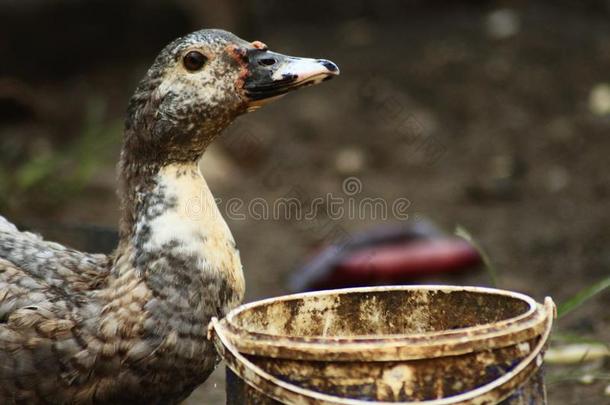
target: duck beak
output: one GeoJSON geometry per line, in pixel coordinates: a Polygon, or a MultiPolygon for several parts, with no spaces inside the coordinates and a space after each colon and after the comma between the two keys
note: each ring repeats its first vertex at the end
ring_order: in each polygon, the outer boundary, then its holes
{"type": "Polygon", "coordinates": [[[273,52],[267,51],[266,47],[262,49],[251,49],[248,53],[248,67],[249,73],[244,83],[244,87],[250,111],[291,91],[310,85],[316,84],[329,79],[339,74],[339,69],[336,64],[328,60],[322,59],[301,58],[288,56],[273,52]]]}

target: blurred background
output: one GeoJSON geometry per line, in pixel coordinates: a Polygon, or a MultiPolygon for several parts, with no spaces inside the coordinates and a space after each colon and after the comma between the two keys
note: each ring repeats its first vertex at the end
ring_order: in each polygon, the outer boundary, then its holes
{"type": "MultiPolygon", "coordinates": [[[[530,294],[540,301],[549,294],[559,303],[610,274],[610,1],[486,1],[314,0],[306,3],[254,0],[120,0],[10,0],[0,2],[0,212],[18,224],[77,248],[108,252],[114,247],[118,211],[115,167],[120,149],[124,112],[132,91],[160,49],[172,39],[202,27],[225,28],[248,40],[262,40],[273,50],[293,55],[328,58],[340,66],[342,76],[326,84],[294,93],[256,113],[242,117],[204,156],[203,172],[217,198],[268,199],[297,193],[308,196],[341,195],[346,177],[358,179],[360,197],[409,200],[407,223],[425,218],[451,234],[459,224],[485,249],[497,272],[498,286],[530,294]]],[[[291,273],[322,246],[383,221],[378,218],[317,219],[306,224],[288,219],[257,220],[249,217],[227,220],[240,250],[247,280],[247,301],[286,293],[291,273]]],[[[592,380],[583,378],[588,371],[550,368],[550,404],[601,404],[608,400],[607,365],[600,363],[592,380]]],[[[604,342],[610,338],[610,295],[599,296],[560,321],[561,331],[604,342]]],[[[189,403],[223,403],[222,369],[194,394],[189,403]]],[[[487,272],[480,269],[449,276],[421,277],[414,281],[491,285],[487,272]]]]}

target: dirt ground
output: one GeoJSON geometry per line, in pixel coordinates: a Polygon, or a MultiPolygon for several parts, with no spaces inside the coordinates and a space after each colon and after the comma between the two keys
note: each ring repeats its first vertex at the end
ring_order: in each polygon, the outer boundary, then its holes
{"type": "MultiPolygon", "coordinates": [[[[591,111],[590,100],[592,89],[610,80],[610,27],[607,9],[568,2],[528,4],[520,1],[504,21],[491,16],[496,7],[476,1],[463,7],[412,7],[399,10],[392,19],[376,15],[331,13],[329,17],[312,23],[302,16],[296,22],[269,10],[269,23],[247,30],[275,50],[290,54],[329,58],[341,67],[341,77],[317,87],[304,90],[239,120],[203,159],[204,173],[216,195],[224,201],[236,196],[247,202],[259,197],[269,201],[296,191],[307,196],[342,195],[345,178],[356,176],[362,187],[359,197],[408,198],[410,221],[426,217],[451,232],[457,224],[464,226],[486,248],[500,275],[500,286],[530,294],[539,300],[551,295],[558,303],[610,273],[610,161],[610,118],[591,111]]],[[[55,224],[93,224],[114,229],[118,214],[115,193],[115,163],[119,149],[117,128],[132,88],[162,43],[131,58],[121,55],[110,63],[90,64],[80,72],[68,71],[42,79],[25,74],[0,89],[0,102],[18,111],[2,121],[0,148],[20,151],[12,164],[37,155],[38,151],[60,151],[80,136],[87,122],[88,101],[94,99],[107,107],[95,127],[110,138],[83,189],[41,207],[45,192],[25,188],[18,198],[4,192],[3,214],[79,247],[85,242],[61,231],[55,224]]],[[[291,220],[256,220],[249,216],[242,220],[228,219],[245,266],[248,301],[285,293],[288,275],[320,245],[330,239],[327,225],[305,227],[291,220]]],[[[610,338],[610,294],[604,294],[559,322],[559,329],[606,341],[610,338]]],[[[607,381],[587,385],[571,380],[547,386],[551,404],[601,404],[610,401],[603,393],[607,381]]],[[[187,403],[222,403],[224,389],[221,369],[187,403]]],[[[332,220],[330,228],[349,234],[380,222],[377,218],[332,220]]],[[[475,271],[455,277],[416,280],[420,281],[489,285],[485,272],[475,271]]],[[[70,58],[70,49],[58,45],[56,59],[70,58]]],[[[179,22],[174,36],[188,30],[188,24],[179,22]]],[[[45,182],[45,187],[57,179],[51,176],[45,182]]],[[[549,375],[560,372],[549,367],[549,375]]]]}

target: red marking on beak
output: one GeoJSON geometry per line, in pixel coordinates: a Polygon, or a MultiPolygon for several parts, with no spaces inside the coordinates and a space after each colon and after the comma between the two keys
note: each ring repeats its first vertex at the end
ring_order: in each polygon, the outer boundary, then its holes
{"type": "Polygon", "coordinates": [[[235,45],[228,45],[227,50],[228,54],[237,62],[240,67],[240,73],[237,80],[235,84],[237,90],[243,93],[243,87],[246,79],[249,75],[247,53],[246,49],[235,45]]]}
{"type": "Polygon", "coordinates": [[[246,57],[247,53],[246,49],[236,45],[228,45],[226,49],[231,56],[236,59],[241,63],[242,62],[246,62],[246,57]]]}
{"type": "Polygon", "coordinates": [[[252,46],[257,49],[262,50],[267,50],[268,48],[266,44],[260,41],[257,40],[252,42],[252,46]]]}

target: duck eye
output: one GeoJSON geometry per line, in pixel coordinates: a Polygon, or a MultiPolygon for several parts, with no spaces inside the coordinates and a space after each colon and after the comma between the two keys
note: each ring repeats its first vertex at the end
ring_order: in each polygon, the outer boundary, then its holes
{"type": "Polygon", "coordinates": [[[207,60],[207,57],[201,53],[197,51],[189,51],[183,58],[183,65],[188,71],[193,72],[200,70],[204,65],[207,60]]]}

